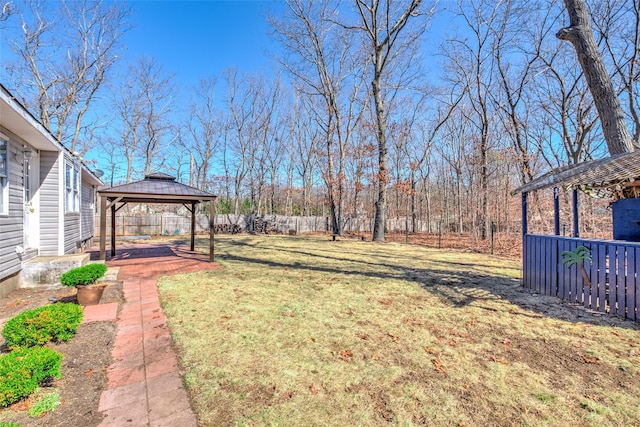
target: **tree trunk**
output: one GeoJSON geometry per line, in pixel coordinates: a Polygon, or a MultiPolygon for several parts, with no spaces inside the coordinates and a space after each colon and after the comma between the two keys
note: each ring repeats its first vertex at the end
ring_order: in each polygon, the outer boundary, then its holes
{"type": "Polygon", "coordinates": [[[375,205],[375,214],[373,234],[372,239],[379,242],[385,241],[386,204],[386,194],[388,179],[387,156],[386,131],[386,119],[384,111],[384,105],[381,92],[380,83],[381,75],[377,72],[372,84],[376,114],[378,149],[378,196],[375,205]]]}
{"type": "Polygon", "coordinates": [[[556,34],[557,38],[571,42],[576,50],[577,56],[598,111],[604,137],[611,155],[629,152],[634,150],[630,135],[626,125],[622,108],[617,96],[592,32],[587,9],[584,0],[564,0],[570,19],[570,26],[562,29],[556,34]]]}

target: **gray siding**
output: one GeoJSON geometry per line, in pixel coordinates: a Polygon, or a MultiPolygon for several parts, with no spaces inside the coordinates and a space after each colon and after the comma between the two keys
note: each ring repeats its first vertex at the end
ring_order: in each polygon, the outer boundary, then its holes
{"type": "Polygon", "coordinates": [[[95,218],[95,200],[94,187],[85,182],[82,182],[81,187],[81,236],[82,242],[94,236],[95,218]]]}
{"type": "MultiPolygon", "coordinates": [[[[21,260],[19,256],[16,252],[16,246],[23,245],[24,241],[23,220],[23,170],[23,166],[21,161],[17,161],[16,158],[20,158],[19,153],[20,147],[16,142],[9,140],[8,147],[9,208],[8,215],[0,215],[0,280],[20,271],[21,267],[21,260]]],[[[10,134],[5,130],[0,128],[4,134],[11,138],[10,134]]]]}
{"type": "Polygon", "coordinates": [[[60,165],[58,160],[59,152],[40,151],[40,175],[41,179],[40,194],[41,213],[40,214],[40,255],[46,256],[59,255],[58,250],[60,219],[60,186],[59,182],[60,174],[60,165]]]}
{"type": "Polygon", "coordinates": [[[66,254],[75,252],[80,246],[81,239],[80,238],[80,213],[65,213],[64,224],[65,235],[64,248],[64,253],[66,254]]]}

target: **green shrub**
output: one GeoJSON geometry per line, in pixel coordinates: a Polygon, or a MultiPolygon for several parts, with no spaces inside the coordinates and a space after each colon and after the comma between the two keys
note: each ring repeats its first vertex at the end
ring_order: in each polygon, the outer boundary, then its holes
{"type": "Polygon", "coordinates": [[[0,427],[20,427],[20,425],[15,423],[0,422],[0,427]]]}
{"type": "Polygon", "coordinates": [[[46,380],[60,377],[60,368],[63,357],[60,353],[46,347],[33,347],[29,348],[21,348],[6,355],[0,357],[0,407],[6,407],[28,396],[42,383],[46,380]]]}
{"type": "Polygon", "coordinates": [[[103,277],[106,272],[107,268],[105,264],[95,263],[97,264],[87,264],[83,266],[72,269],[60,276],[61,285],[71,287],[81,285],[86,285],[95,283],[99,278],[103,277]]]}
{"type": "Polygon", "coordinates": [[[8,347],[13,350],[19,347],[29,347],[42,345],[50,341],[68,341],[74,336],[83,317],[82,308],[75,303],[57,303],[25,311],[7,321],[2,330],[2,335],[8,347]]]}

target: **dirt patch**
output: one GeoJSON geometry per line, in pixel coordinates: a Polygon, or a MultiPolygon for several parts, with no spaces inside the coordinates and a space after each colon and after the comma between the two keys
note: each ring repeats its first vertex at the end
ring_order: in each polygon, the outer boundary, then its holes
{"type": "MultiPolygon", "coordinates": [[[[107,386],[106,368],[112,363],[111,352],[116,333],[116,326],[114,322],[94,322],[81,324],[74,338],[67,343],[50,343],[49,347],[63,354],[64,358],[62,365],[62,378],[55,380],[41,391],[45,393],[58,389],[63,403],[54,411],[39,418],[33,418],[28,415],[29,408],[36,400],[32,398],[22,401],[0,411],[0,422],[12,422],[24,426],[97,426],[104,417],[98,410],[100,395],[107,386]]],[[[15,291],[0,300],[0,309],[2,313],[2,319],[7,320],[25,310],[49,304],[53,299],[68,302],[75,302],[75,289],[61,288],[51,289],[23,288],[15,291]]],[[[121,282],[115,282],[106,288],[100,303],[124,302],[121,282]]],[[[7,351],[3,342],[1,355],[7,351]]]]}

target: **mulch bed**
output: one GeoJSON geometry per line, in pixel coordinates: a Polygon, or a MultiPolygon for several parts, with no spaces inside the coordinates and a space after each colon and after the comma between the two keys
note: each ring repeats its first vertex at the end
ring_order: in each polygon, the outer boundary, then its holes
{"type": "MultiPolygon", "coordinates": [[[[116,333],[116,326],[114,322],[93,322],[81,324],[74,338],[67,343],[51,343],[47,346],[65,355],[62,365],[62,378],[53,381],[49,387],[58,389],[63,403],[54,411],[39,418],[33,418],[28,415],[29,406],[34,403],[33,399],[26,399],[0,411],[0,422],[11,422],[23,426],[98,426],[104,417],[97,409],[101,393],[107,388],[106,368],[112,363],[111,352],[116,333]]],[[[75,289],[61,288],[50,289],[32,288],[21,288],[0,299],[0,315],[2,319],[7,320],[23,311],[51,303],[51,297],[64,302],[76,302],[75,289]]],[[[105,289],[101,303],[124,302],[121,282],[115,282],[105,289]]],[[[0,354],[5,354],[8,350],[2,341],[0,348],[0,354]]]]}

